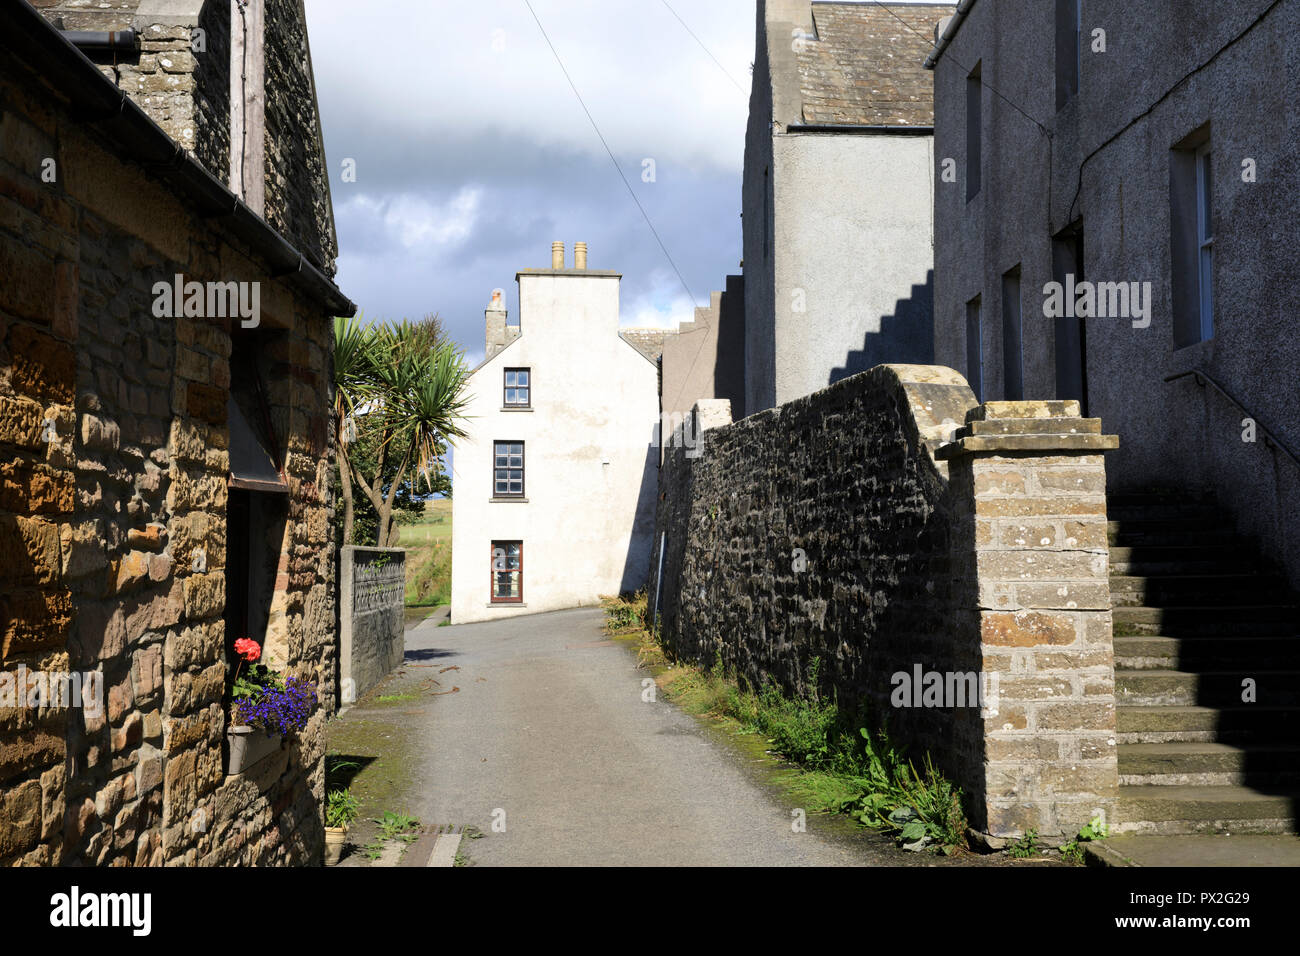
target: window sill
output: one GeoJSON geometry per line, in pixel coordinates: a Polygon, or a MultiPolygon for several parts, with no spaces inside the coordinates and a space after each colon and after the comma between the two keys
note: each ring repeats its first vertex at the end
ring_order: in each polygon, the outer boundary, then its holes
{"type": "Polygon", "coordinates": [[[515,406],[503,406],[499,411],[506,412],[531,412],[535,410],[531,407],[515,406]]]}
{"type": "Polygon", "coordinates": [[[1166,357],[1165,366],[1166,376],[1174,375],[1205,368],[1213,363],[1215,349],[1214,344],[1215,340],[1213,338],[1175,347],[1166,357]]]}
{"type": "Polygon", "coordinates": [[[499,601],[501,602],[490,602],[484,606],[489,609],[496,608],[526,608],[527,604],[522,602],[499,601]]]}
{"type": "Polygon", "coordinates": [[[510,496],[508,497],[493,497],[489,498],[489,503],[528,503],[528,498],[521,496],[510,496]]]}

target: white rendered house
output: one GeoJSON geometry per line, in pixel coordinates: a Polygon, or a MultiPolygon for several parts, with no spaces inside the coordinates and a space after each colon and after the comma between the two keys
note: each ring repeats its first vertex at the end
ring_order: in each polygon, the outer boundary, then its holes
{"type": "Polygon", "coordinates": [[[553,244],[552,268],[519,271],[520,326],[507,327],[505,305],[497,293],[486,312],[487,356],[468,378],[467,437],[456,443],[453,468],[452,622],[462,623],[597,603],[600,596],[639,589],[646,581],[653,534],[657,472],[658,372],[655,362],[619,334],[619,273],[586,269],[586,244],[577,244],[574,268],[565,269],[563,243],[553,244]]]}

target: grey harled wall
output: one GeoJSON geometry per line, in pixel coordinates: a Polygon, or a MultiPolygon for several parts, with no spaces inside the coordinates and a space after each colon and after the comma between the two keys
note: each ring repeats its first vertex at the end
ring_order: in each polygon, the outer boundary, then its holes
{"type": "Polygon", "coordinates": [[[1040,0],[983,0],[975,4],[935,71],[936,164],[950,157],[964,168],[966,75],[980,61],[985,89],[983,189],[967,204],[963,180],[945,184],[935,170],[936,362],[965,368],[965,302],[982,296],[986,397],[1002,398],[1001,275],[1019,263],[1022,268],[1025,397],[1056,398],[1053,328],[1043,316],[1043,285],[1051,279],[1051,235],[1082,219],[1086,278],[1095,281],[1151,281],[1154,300],[1150,328],[1135,328],[1125,319],[1092,319],[1087,324],[1088,413],[1101,417],[1123,442],[1107,466],[1113,491],[1156,485],[1214,491],[1245,534],[1256,539],[1300,588],[1300,468],[1259,441],[1242,442],[1242,412],[1188,377],[1168,384],[1164,377],[1200,367],[1219,382],[1294,450],[1300,450],[1300,285],[1295,280],[1294,250],[1300,206],[1300,5],[1290,0],[1152,0],[1135,7],[1119,0],[1087,0],[1084,30],[1106,29],[1107,52],[1084,51],[1079,95],[1056,110],[1053,3],[1040,0]],[[1175,349],[1171,289],[1171,148],[1208,121],[1213,152],[1215,339],[1175,349]],[[1255,160],[1256,182],[1242,181],[1242,162],[1255,160]],[[1044,134],[1021,111],[1043,124],[1044,134]]]}
{"type": "Polygon", "coordinates": [[[342,549],[340,559],[340,629],[339,682],[341,703],[354,703],[403,661],[404,653],[405,609],[405,549],[346,547],[342,549]]]}

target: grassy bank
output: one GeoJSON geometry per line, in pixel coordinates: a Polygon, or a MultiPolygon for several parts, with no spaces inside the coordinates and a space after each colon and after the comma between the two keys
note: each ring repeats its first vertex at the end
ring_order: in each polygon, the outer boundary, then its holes
{"type": "Polygon", "coordinates": [[[399,546],[407,549],[406,607],[432,607],[450,603],[452,512],[451,499],[435,499],[428,502],[420,521],[400,526],[399,546]]]}
{"type": "MultiPolygon", "coordinates": [[[[758,734],[768,739],[771,750],[795,767],[786,783],[810,811],[848,813],[863,824],[893,835],[908,849],[955,853],[967,850],[967,826],[961,803],[961,793],[935,770],[927,755],[915,764],[861,713],[842,708],[835,699],[788,697],[772,684],[752,689],[718,665],[708,668],[671,660],[646,626],[645,597],[606,599],[607,631],[637,641],[641,663],[653,667],[660,692],[687,712],[733,723],[735,732],[758,734]]],[[[816,688],[818,663],[814,660],[807,684],[816,688]]]]}

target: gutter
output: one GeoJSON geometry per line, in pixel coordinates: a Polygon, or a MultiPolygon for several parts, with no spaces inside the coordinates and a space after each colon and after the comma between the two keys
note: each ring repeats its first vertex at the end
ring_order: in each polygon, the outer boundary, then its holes
{"type": "Polygon", "coordinates": [[[139,34],[133,29],[105,32],[64,30],[60,29],[62,36],[79,49],[101,51],[117,51],[124,50],[134,52],[138,51],[140,44],[139,34]]]}
{"type": "Polygon", "coordinates": [[[785,133],[819,133],[849,135],[886,135],[909,136],[934,136],[934,126],[900,125],[822,124],[791,124],[785,127],[785,133]]]}
{"type": "Polygon", "coordinates": [[[942,55],[959,29],[969,11],[973,6],[976,0],[960,0],[954,13],[948,20],[941,34],[937,35],[935,45],[922,64],[925,69],[933,70],[942,55]]]}
{"type": "Polygon", "coordinates": [[[117,87],[75,46],[26,2],[6,2],[0,3],[0,48],[6,49],[10,58],[20,60],[43,82],[67,98],[77,119],[97,126],[102,134],[153,176],[193,203],[200,216],[224,221],[233,234],[244,241],[265,261],[272,278],[294,275],[297,286],[337,316],[352,317],[358,309],[323,272],[207,170],[191,153],[171,139],[125,92],[117,87]]]}

